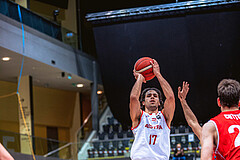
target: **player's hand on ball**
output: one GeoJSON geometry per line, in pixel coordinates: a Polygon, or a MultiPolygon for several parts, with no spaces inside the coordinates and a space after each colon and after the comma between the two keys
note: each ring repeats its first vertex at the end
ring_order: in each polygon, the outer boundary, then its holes
{"type": "Polygon", "coordinates": [[[155,75],[160,74],[160,68],[158,62],[154,59],[153,58],[153,62],[149,62],[152,64],[153,68],[153,72],[155,75]]]}
{"type": "Polygon", "coordinates": [[[187,94],[189,90],[189,83],[184,81],[182,86],[182,90],[180,86],[178,88],[178,97],[180,100],[181,101],[186,99],[187,94]]]}
{"type": "Polygon", "coordinates": [[[139,73],[136,72],[134,68],[133,73],[133,74],[136,80],[139,78],[140,78],[142,82],[146,83],[146,81],[143,75],[139,73]]]}

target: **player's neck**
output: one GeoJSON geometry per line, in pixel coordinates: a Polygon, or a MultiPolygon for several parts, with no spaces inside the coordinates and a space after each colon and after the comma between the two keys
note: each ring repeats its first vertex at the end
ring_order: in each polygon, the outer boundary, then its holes
{"type": "Polygon", "coordinates": [[[239,110],[239,107],[237,106],[235,107],[221,107],[221,111],[223,112],[230,111],[234,111],[239,110]]]}
{"type": "Polygon", "coordinates": [[[149,114],[155,113],[156,115],[158,112],[158,110],[153,110],[155,111],[147,110],[146,108],[145,112],[149,114]]]}

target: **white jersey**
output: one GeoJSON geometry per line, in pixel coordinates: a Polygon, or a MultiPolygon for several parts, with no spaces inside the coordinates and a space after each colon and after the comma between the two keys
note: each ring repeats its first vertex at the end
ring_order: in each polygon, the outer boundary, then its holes
{"type": "Polygon", "coordinates": [[[162,112],[158,111],[157,116],[155,113],[151,114],[149,114],[143,111],[142,112],[139,123],[135,128],[132,128],[133,133],[135,138],[131,149],[131,159],[134,160],[169,160],[170,152],[170,129],[167,124],[164,116],[162,112]]]}

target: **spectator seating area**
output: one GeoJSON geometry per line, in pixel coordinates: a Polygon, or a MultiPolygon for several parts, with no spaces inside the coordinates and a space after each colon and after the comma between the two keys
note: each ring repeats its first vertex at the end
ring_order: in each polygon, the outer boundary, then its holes
{"type": "Polygon", "coordinates": [[[182,147],[184,150],[185,156],[187,160],[192,160],[200,157],[200,152],[201,148],[200,141],[197,136],[193,133],[192,129],[188,126],[185,126],[181,125],[177,127],[171,126],[170,145],[171,143],[171,157],[169,158],[173,158],[174,152],[177,144],[180,143],[182,147]]]}
{"type": "MultiPolygon", "coordinates": [[[[111,158],[129,157],[130,155],[130,151],[132,144],[134,140],[134,137],[130,127],[127,131],[122,130],[122,125],[113,117],[108,117],[107,119],[107,123],[105,123],[100,126],[100,130],[95,138],[92,139],[91,144],[89,149],[88,147],[88,158],[92,159],[103,158],[103,157],[108,158],[113,157],[111,158]]],[[[191,128],[187,126],[179,125],[181,126],[175,127],[173,126],[169,129],[171,129],[170,141],[171,147],[171,155],[170,160],[173,157],[176,145],[179,143],[181,143],[183,149],[187,160],[191,160],[195,159],[200,156],[200,148],[201,150],[200,142],[196,135],[195,136],[191,128]]]]}
{"type": "Polygon", "coordinates": [[[107,123],[101,125],[100,128],[103,127],[97,135],[97,137],[92,140],[92,142],[91,146],[88,150],[88,158],[108,157],[129,157],[129,150],[132,144],[133,140],[133,134],[130,128],[126,131],[122,131],[122,125],[113,118],[115,117],[108,117],[107,119],[107,123]]]}

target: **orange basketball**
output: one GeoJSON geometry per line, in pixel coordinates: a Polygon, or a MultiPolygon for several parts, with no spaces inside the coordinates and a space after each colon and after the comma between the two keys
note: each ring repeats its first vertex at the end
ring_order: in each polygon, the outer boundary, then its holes
{"type": "Polygon", "coordinates": [[[145,78],[146,81],[148,81],[154,78],[155,76],[153,72],[152,63],[151,65],[150,61],[153,62],[153,59],[149,57],[143,57],[141,58],[136,62],[134,66],[135,70],[137,73],[141,73],[145,78]]]}

